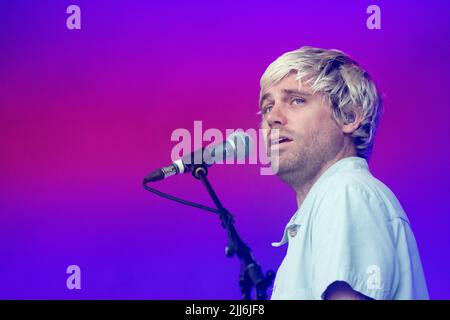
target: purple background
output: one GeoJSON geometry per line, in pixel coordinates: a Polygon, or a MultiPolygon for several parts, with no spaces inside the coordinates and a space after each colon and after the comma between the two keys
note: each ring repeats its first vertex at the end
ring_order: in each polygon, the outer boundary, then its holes
{"type": "MultiPolygon", "coordinates": [[[[225,235],[215,215],[158,198],[142,189],[141,180],[148,172],[170,162],[170,152],[175,143],[169,140],[175,128],[193,129],[193,120],[203,120],[203,128],[257,128],[259,119],[256,115],[260,77],[267,65],[284,52],[306,45],[340,49],[354,57],[370,72],[385,95],[385,114],[380,127],[370,165],[373,173],[394,191],[409,216],[419,246],[431,298],[450,299],[449,245],[450,241],[449,161],[450,75],[450,5],[448,1],[329,1],[211,1],[207,2],[93,1],[3,1],[0,16],[0,298],[117,299],[239,299],[237,260],[224,258],[225,235]],[[81,6],[82,30],[69,31],[66,27],[66,8],[70,3],[81,6]],[[66,266],[78,264],[82,271],[82,290],[67,290],[66,285],[66,266]],[[378,3],[382,12],[382,30],[366,29],[366,7],[378,3]]],[[[238,229],[265,270],[278,268],[287,247],[273,249],[269,244],[280,239],[284,226],[296,209],[295,194],[274,176],[260,176],[256,165],[212,167],[210,178],[223,202],[236,217],[238,229]]],[[[157,185],[161,189],[206,203],[211,203],[199,182],[187,176],[174,178],[157,185]]]]}

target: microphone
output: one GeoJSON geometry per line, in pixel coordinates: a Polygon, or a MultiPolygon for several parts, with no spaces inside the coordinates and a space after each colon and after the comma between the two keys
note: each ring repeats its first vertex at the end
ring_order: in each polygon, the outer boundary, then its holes
{"type": "Polygon", "coordinates": [[[221,163],[225,159],[232,157],[235,159],[240,159],[247,158],[251,152],[252,142],[251,137],[243,131],[235,131],[224,141],[206,148],[204,147],[186,155],[175,161],[170,165],[154,171],[144,178],[144,183],[153,182],[165,179],[171,176],[191,172],[195,166],[203,165],[208,167],[216,163],[221,163]]]}

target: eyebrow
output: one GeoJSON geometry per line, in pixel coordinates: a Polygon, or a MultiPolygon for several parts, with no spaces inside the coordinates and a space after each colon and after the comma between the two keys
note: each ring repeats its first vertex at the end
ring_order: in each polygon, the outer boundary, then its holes
{"type": "MultiPolygon", "coordinates": [[[[312,96],[312,93],[307,92],[295,89],[282,89],[283,93],[287,95],[297,95],[308,96],[312,96]]],[[[261,107],[264,100],[271,98],[273,96],[269,93],[266,93],[261,97],[259,106],[261,107]]]]}
{"type": "Polygon", "coordinates": [[[313,94],[305,91],[304,91],[293,89],[295,90],[283,89],[283,92],[290,95],[297,95],[310,96],[313,94]]]}

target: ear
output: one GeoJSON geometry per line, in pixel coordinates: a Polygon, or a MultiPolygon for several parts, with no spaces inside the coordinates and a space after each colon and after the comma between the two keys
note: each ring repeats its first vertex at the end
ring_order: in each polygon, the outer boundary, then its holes
{"type": "Polygon", "coordinates": [[[348,113],[343,115],[344,117],[343,124],[341,128],[344,133],[349,134],[353,133],[353,132],[359,128],[362,121],[362,116],[360,111],[358,110],[353,110],[348,112],[348,113]]]}

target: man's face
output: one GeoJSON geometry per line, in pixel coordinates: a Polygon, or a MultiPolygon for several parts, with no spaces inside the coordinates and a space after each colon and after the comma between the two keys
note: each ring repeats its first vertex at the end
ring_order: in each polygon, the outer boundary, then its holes
{"type": "Polygon", "coordinates": [[[344,134],[332,116],[331,106],[321,94],[312,92],[311,88],[304,83],[299,89],[299,82],[295,78],[297,74],[293,72],[265,92],[260,103],[262,118],[262,128],[267,130],[266,145],[272,163],[277,163],[274,159],[278,152],[278,170],[277,175],[291,185],[313,177],[326,162],[334,158],[344,145],[344,134]],[[278,130],[280,141],[276,137],[276,128],[278,130]]]}

